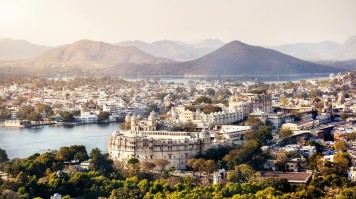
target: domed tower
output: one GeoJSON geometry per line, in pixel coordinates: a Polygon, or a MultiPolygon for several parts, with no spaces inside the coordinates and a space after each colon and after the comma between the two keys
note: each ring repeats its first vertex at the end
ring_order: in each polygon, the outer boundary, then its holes
{"type": "Polygon", "coordinates": [[[208,150],[211,146],[211,135],[207,130],[203,129],[199,134],[198,137],[200,141],[200,150],[201,150],[200,152],[201,154],[208,150]]]}
{"type": "Polygon", "coordinates": [[[125,122],[127,123],[131,122],[131,115],[129,114],[128,113],[125,117],[125,122]]]}
{"type": "Polygon", "coordinates": [[[137,118],[135,113],[131,118],[131,129],[135,129],[134,128],[136,125],[137,118]]]}
{"type": "Polygon", "coordinates": [[[148,120],[152,121],[156,120],[156,114],[154,110],[150,113],[150,114],[148,118],[148,120]]]}

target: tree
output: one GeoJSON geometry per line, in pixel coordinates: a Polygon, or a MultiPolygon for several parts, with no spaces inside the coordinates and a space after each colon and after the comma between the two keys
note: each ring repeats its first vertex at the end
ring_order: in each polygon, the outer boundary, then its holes
{"type": "Polygon", "coordinates": [[[218,166],[214,160],[206,160],[203,165],[203,171],[208,173],[208,177],[209,175],[209,174],[217,170],[218,168],[218,166]]]}
{"type": "Polygon", "coordinates": [[[151,162],[147,162],[145,161],[140,163],[142,168],[145,170],[148,170],[149,171],[154,169],[156,165],[154,164],[156,163],[151,162]]]}
{"type": "Polygon", "coordinates": [[[352,159],[349,153],[345,152],[340,152],[336,154],[335,153],[333,160],[333,164],[336,169],[337,173],[338,174],[342,175],[346,175],[349,168],[352,164],[351,159],[352,161],[352,159]]]}
{"type": "Polygon", "coordinates": [[[322,92],[318,89],[314,89],[310,91],[309,96],[310,98],[314,98],[321,97],[322,96],[322,92]]]}
{"type": "Polygon", "coordinates": [[[255,117],[253,117],[249,116],[245,121],[245,123],[244,121],[245,126],[252,126],[252,128],[257,130],[261,124],[261,120],[259,118],[255,117]]]}
{"type": "Polygon", "coordinates": [[[109,113],[105,111],[103,112],[102,110],[98,115],[98,121],[101,122],[105,121],[109,119],[110,113],[109,113]]]}
{"type": "Polygon", "coordinates": [[[205,94],[209,96],[214,96],[215,94],[215,90],[211,88],[207,88],[205,91],[205,94]]]}
{"type": "Polygon", "coordinates": [[[200,158],[195,161],[194,162],[192,166],[192,168],[196,171],[198,171],[201,175],[201,173],[204,169],[204,164],[205,160],[201,158],[200,158]]]}
{"type": "Polygon", "coordinates": [[[0,165],[5,162],[9,161],[8,155],[7,154],[5,150],[0,148],[0,165]]]}
{"type": "Polygon", "coordinates": [[[73,160],[75,160],[79,162],[83,162],[88,160],[89,158],[87,151],[85,146],[81,145],[72,145],[74,146],[70,146],[69,150],[74,154],[73,156],[73,160]]]}
{"type": "Polygon", "coordinates": [[[90,154],[90,159],[91,159],[89,167],[89,169],[96,171],[98,171],[103,174],[108,174],[113,171],[113,167],[112,166],[113,162],[112,160],[108,158],[108,154],[102,154],[99,148],[93,148],[90,154]]]}
{"type": "Polygon", "coordinates": [[[282,153],[283,154],[277,154],[277,164],[278,166],[283,168],[283,171],[287,170],[286,169],[286,164],[288,161],[288,156],[287,158],[286,154],[282,153]]]}
{"type": "Polygon", "coordinates": [[[162,167],[161,168],[161,172],[163,172],[164,168],[169,164],[171,163],[167,160],[165,159],[159,159],[155,161],[155,165],[162,167]]]}
{"type": "Polygon", "coordinates": [[[43,112],[47,114],[47,116],[52,116],[54,113],[52,107],[45,104],[41,104],[37,105],[37,110],[39,113],[43,113],[43,112]]]}
{"type": "Polygon", "coordinates": [[[302,114],[300,113],[298,112],[300,111],[294,110],[291,112],[291,115],[295,122],[296,121],[300,121],[302,117],[302,114]]]}
{"type": "Polygon", "coordinates": [[[140,161],[136,158],[131,158],[126,162],[130,165],[138,164],[139,162],[140,161]]]}
{"type": "Polygon", "coordinates": [[[245,182],[254,177],[256,172],[255,171],[252,167],[246,164],[241,164],[237,166],[236,165],[234,170],[230,170],[228,173],[227,178],[229,181],[236,182],[245,182]]]}
{"type": "Polygon", "coordinates": [[[41,114],[35,111],[34,111],[30,113],[27,119],[31,121],[42,121],[42,119],[43,119],[41,114]]]}
{"type": "Polygon", "coordinates": [[[28,119],[28,117],[31,113],[35,111],[35,109],[31,106],[24,106],[22,107],[21,108],[20,113],[19,115],[21,119],[28,119]]]}
{"type": "Polygon", "coordinates": [[[334,145],[334,149],[340,151],[346,151],[347,150],[347,146],[345,142],[339,141],[337,141],[334,145]]]}
{"type": "Polygon", "coordinates": [[[350,140],[355,141],[356,139],[356,132],[352,132],[347,135],[347,139],[350,140]]]}
{"type": "Polygon", "coordinates": [[[67,112],[62,112],[61,114],[63,123],[64,122],[75,122],[75,119],[73,113],[70,113],[66,111],[67,112]]]}
{"type": "Polygon", "coordinates": [[[293,134],[291,130],[287,128],[281,128],[279,132],[282,136],[284,138],[292,135],[293,134]]]}
{"type": "Polygon", "coordinates": [[[74,158],[74,154],[70,149],[69,147],[61,147],[56,156],[57,160],[65,162],[71,162],[74,158]]]}
{"type": "Polygon", "coordinates": [[[212,102],[211,98],[209,98],[205,96],[201,96],[197,98],[196,98],[194,102],[194,104],[198,104],[203,103],[211,104],[212,102]]]}
{"type": "Polygon", "coordinates": [[[268,126],[259,126],[258,133],[258,137],[259,137],[258,139],[261,144],[264,145],[268,143],[268,141],[273,139],[272,132],[272,128],[268,126]]]}
{"type": "Polygon", "coordinates": [[[288,99],[284,97],[281,97],[280,99],[280,103],[284,105],[288,105],[288,99]]]}

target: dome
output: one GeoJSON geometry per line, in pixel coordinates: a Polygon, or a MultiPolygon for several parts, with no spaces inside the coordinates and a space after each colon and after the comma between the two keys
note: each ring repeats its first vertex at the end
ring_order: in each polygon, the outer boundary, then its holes
{"type": "Polygon", "coordinates": [[[206,138],[210,138],[211,136],[209,132],[205,130],[202,130],[199,134],[199,138],[202,139],[206,138]]]}
{"type": "Polygon", "coordinates": [[[152,117],[152,118],[156,117],[156,113],[153,109],[151,113],[150,112],[150,117],[152,117]]]}
{"type": "Polygon", "coordinates": [[[129,114],[128,113],[125,117],[125,121],[127,121],[131,120],[131,115],[129,114]]]}
{"type": "Polygon", "coordinates": [[[201,111],[202,110],[198,109],[197,108],[196,113],[201,113],[201,111]]]}
{"type": "Polygon", "coordinates": [[[117,130],[116,130],[112,132],[112,136],[115,137],[120,135],[121,133],[117,130]]]}

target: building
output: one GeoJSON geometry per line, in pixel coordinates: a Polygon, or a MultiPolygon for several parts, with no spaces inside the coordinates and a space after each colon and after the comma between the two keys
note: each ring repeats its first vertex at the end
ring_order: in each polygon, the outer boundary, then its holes
{"type": "Polygon", "coordinates": [[[255,112],[271,113],[272,111],[272,98],[270,94],[257,94],[247,93],[244,93],[240,94],[236,94],[232,96],[230,96],[229,101],[229,109],[232,110],[237,110],[237,112],[241,112],[243,118],[248,116],[250,113],[255,112]]]}
{"type": "Polygon", "coordinates": [[[144,119],[139,116],[133,115],[132,117],[128,116],[125,119],[127,123],[131,122],[131,126],[130,130],[124,131],[116,131],[110,136],[108,146],[109,144],[109,157],[115,161],[126,161],[132,158],[136,158],[141,162],[147,161],[148,162],[154,162],[160,159],[167,159],[170,163],[167,167],[174,167],[177,169],[184,169],[188,159],[192,158],[196,155],[202,153],[211,147],[213,139],[208,131],[203,130],[200,132],[185,132],[163,131],[157,130],[156,117],[155,113],[153,111],[148,118],[144,119]]]}
{"type": "Polygon", "coordinates": [[[227,145],[240,145],[244,144],[247,140],[244,137],[245,132],[252,129],[252,127],[250,126],[244,126],[226,125],[221,125],[220,128],[219,134],[223,136],[221,139],[219,139],[222,144],[227,145]]]}
{"type": "MultiPolygon", "coordinates": [[[[268,113],[272,112],[272,102],[271,95],[267,94],[258,94],[245,93],[241,94],[237,94],[230,96],[229,101],[229,107],[223,107],[221,112],[212,112],[207,114],[198,109],[196,111],[192,111],[187,109],[182,104],[176,107],[172,107],[168,113],[169,117],[168,119],[169,123],[180,124],[185,124],[189,122],[196,124],[198,128],[204,128],[209,126],[209,124],[230,124],[235,122],[240,121],[247,117],[254,112],[264,113],[268,113]]],[[[276,121],[277,125],[279,125],[278,121],[276,121]]]]}
{"type": "Polygon", "coordinates": [[[82,111],[80,116],[74,116],[76,122],[81,123],[97,123],[98,121],[98,117],[94,114],[90,112],[84,112],[82,111]]]}
{"type": "Polygon", "coordinates": [[[286,173],[278,172],[264,172],[266,173],[262,173],[262,177],[265,178],[284,178],[288,180],[288,181],[291,185],[295,185],[308,184],[312,177],[312,173],[304,172],[284,172],[286,173]]]}
{"type": "Polygon", "coordinates": [[[206,114],[199,109],[195,111],[187,110],[184,105],[180,105],[176,107],[172,107],[168,114],[169,115],[168,122],[168,123],[179,124],[185,124],[190,122],[197,125],[197,128],[205,128],[209,126],[209,124],[230,124],[234,122],[239,121],[243,119],[242,113],[235,110],[226,111],[214,112],[209,113],[211,114],[206,114]]]}

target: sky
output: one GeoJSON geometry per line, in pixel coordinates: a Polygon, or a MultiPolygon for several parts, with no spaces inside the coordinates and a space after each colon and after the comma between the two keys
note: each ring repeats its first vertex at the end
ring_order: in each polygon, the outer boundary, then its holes
{"type": "Polygon", "coordinates": [[[276,45],[301,42],[317,42],[329,40],[341,43],[345,41],[351,36],[356,34],[356,0],[350,0],[73,0],[0,0],[0,38],[23,39],[37,44],[53,46],[71,43],[83,39],[87,39],[112,43],[128,40],[142,40],[148,42],[160,40],[175,40],[193,42],[209,38],[216,38],[226,42],[237,40],[254,45],[276,45]]]}

